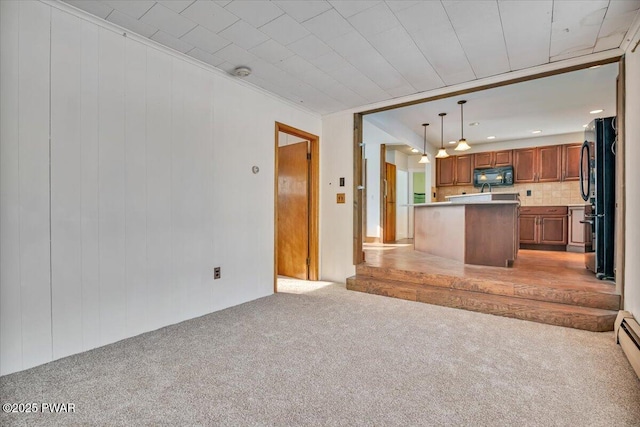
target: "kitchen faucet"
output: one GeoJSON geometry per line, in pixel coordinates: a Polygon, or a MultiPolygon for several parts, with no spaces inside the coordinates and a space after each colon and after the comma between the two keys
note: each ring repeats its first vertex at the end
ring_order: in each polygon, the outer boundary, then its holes
{"type": "Polygon", "coordinates": [[[484,191],[485,185],[487,185],[489,189],[489,193],[491,193],[491,184],[486,182],[481,185],[481,191],[479,192],[483,193],[484,191]]]}

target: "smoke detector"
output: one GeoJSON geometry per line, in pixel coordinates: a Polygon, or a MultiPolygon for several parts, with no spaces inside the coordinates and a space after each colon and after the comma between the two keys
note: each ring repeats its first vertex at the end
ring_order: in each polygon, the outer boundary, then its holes
{"type": "Polygon", "coordinates": [[[243,66],[238,66],[233,70],[232,74],[237,77],[246,77],[250,75],[252,71],[249,67],[243,66]]]}

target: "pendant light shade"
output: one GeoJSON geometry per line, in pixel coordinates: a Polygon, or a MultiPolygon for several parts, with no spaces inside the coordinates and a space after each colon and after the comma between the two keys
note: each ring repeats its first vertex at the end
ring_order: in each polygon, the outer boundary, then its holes
{"type": "Polygon", "coordinates": [[[467,143],[466,139],[464,137],[464,128],[463,109],[463,105],[468,101],[464,100],[458,101],[459,106],[460,104],[461,110],[461,138],[458,142],[458,144],[455,149],[455,151],[465,151],[470,149],[471,148],[467,143]]]}
{"type": "Polygon", "coordinates": [[[445,158],[449,157],[449,155],[444,147],[443,142],[443,117],[447,114],[445,113],[440,113],[439,115],[441,118],[441,146],[438,152],[435,157],[438,158],[445,158]]]}
{"type": "Polygon", "coordinates": [[[423,154],[418,162],[422,164],[430,163],[430,161],[426,152],[426,130],[428,125],[429,127],[429,123],[425,123],[423,124],[424,130],[424,139],[423,154]]]}

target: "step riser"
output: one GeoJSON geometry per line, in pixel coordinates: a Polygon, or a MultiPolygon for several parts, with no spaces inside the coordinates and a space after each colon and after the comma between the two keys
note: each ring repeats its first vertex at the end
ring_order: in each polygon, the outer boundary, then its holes
{"type": "Polygon", "coordinates": [[[404,287],[400,284],[381,281],[374,278],[357,277],[347,279],[347,289],[374,294],[462,309],[524,320],[597,332],[612,331],[616,315],[615,311],[596,314],[584,313],[585,309],[553,303],[547,304],[520,298],[488,294],[437,287],[408,285],[404,287]]]}
{"type": "Polygon", "coordinates": [[[465,278],[440,274],[431,274],[420,272],[408,271],[386,268],[380,268],[361,265],[356,267],[357,276],[366,276],[384,281],[388,280],[419,285],[424,285],[482,293],[566,304],[610,310],[618,310],[620,306],[620,295],[595,292],[586,290],[568,289],[560,289],[536,285],[507,283],[507,282],[465,278]]]}

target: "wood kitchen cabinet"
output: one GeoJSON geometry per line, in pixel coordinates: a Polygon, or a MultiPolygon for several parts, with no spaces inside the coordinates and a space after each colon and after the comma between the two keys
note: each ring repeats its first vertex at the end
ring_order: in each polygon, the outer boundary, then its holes
{"type": "Polygon", "coordinates": [[[562,146],[558,145],[554,146],[536,147],[513,150],[514,168],[514,183],[549,182],[560,181],[562,176],[562,146]]]}
{"type": "Polygon", "coordinates": [[[503,151],[487,152],[481,153],[477,153],[473,155],[474,161],[474,169],[487,168],[492,168],[505,166],[509,166],[513,164],[513,150],[501,150],[503,151]]]}
{"type": "Polygon", "coordinates": [[[575,181],[579,180],[580,166],[580,155],[582,144],[578,143],[579,144],[568,144],[563,146],[562,151],[562,181],[575,181]]]}
{"type": "Polygon", "coordinates": [[[472,159],[473,155],[463,155],[459,156],[450,156],[446,158],[436,159],[436,184],[438,187],[442,187],[458,185],[472,185],[473,181],[472,159]]]}
{"type": "Polygon", "coordinates": [[[534,207],[521,207],[520,212],[519,223],[520,247],[526,249],[566,250],[568,236],[567,232],[568,226],[567,214],[569,209],[565,206],[538,206],[534,207]]]}

